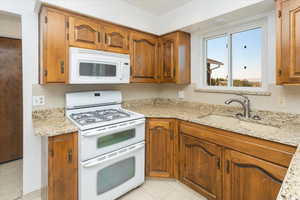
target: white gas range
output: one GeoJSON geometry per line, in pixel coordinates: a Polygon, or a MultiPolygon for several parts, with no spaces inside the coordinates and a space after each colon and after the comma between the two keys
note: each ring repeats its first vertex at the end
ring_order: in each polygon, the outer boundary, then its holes
{"type": "Polygon", "coordinates": [[[79,128],[79,200],[114,200],[132,189],[141,185],[144,181],[145,155],[145,119],[143,115],[123,109],[121,106],[122,99],[120,91],[96,91],[92,92],[86,92],[70,93],[66,94],[66,114],[68,118],[76,124],[79,128]]]}

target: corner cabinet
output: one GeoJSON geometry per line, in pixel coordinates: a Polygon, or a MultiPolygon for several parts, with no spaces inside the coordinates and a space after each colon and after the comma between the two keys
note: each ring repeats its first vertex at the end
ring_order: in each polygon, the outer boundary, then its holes
{"type": "Polygon", "coordinates": [[[277,71],[276,75],[277,79],[277,84],[300,84],[300,56],[299,58],[300,50],[300,0],[277,0],[276,5],[277,3],[277,71]]]}
{"type": "Polygon", "coordinates": [[[180,32],[176,32],[162,36],[159,41],[160,50],[160,82],[167,83],[185,84],[189,84],[190,82],[190,34],[178,31],[180,32]]]}
{"type": "Polygon", "coordinates": [[[189,136],[182,134],[180,140],[181,140],[180,151],[180,170],[181,172],[179,180],[200,193],[204,194],[210,200],[214,200],[221,199],[222,191],[222,172],[221,168],[222,156],[222,149],[220,146],[189,136]]]}
{"type": "Polygon", "coordinates": [[[147,120],[146,143],[147,152],[146,159],[146,175],[152,177],[160,177],[169,178],[174,177],[174,140],[175,136],[174,129],[174,120],[168,119],[151,119],[147,120]]]}
{"type": "Polygon", "coordinates": [[[48,193],[47,191],[48,200],[56,200],[60,199],[67,200],[77,200],[78,186],[78,161],[77,132],[68,134],[50,137],[48,139],[48,193]]]}
{"type": "Polygon", "coordinates": [[[279,191],[284,178],[287,171],[287,168],[263,160],[258,158],[241,153],[236,151],[230,150],[225,150],[225,173],[224,194],[224,200],[254,200],[258,199],[269,200],[276,200],[279,191]]]}
{"type": "Polygon", "coordinates": [[[62,12],[49,8],[44,8],[41,10],[39,23],[40,25],[40,84],[57,83],[67,83],[67,78],[66,67],[68,64],[67,60],[68,56],[68,50],[67,29],[68,17],[62,12]]]}
{"type": "Polygon", "coordinates": [[[152,83],[158,82],[158,37],[138,32],[131,32],[130,41],[130,45],[131,67],[131,82],[135,82],[152,83]]]}

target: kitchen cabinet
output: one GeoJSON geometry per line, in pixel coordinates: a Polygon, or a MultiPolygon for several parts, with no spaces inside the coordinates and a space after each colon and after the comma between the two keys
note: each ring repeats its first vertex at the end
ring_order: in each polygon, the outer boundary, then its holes
{"type": "Polygon", "coordinates": [[[71,16],[73,17],[69,17],[69,37],[70,43],[69,41],[70,46],[82,48],[93,49],[100,49],[101,47],[100,25],[94,20],[92,19],[79,17],[75,17],[71,16]]]}
{"type": "Polygon", "coordinates": [[[129,53],[129,31],[124,28],[116,27],[118,26],[108,25],[104,25],[103,28],[103,38],[102,40],[104,44],[104,48],[105,50],[119,53],[129,53]]]}
{"type": "Polygon", "coordinates": [[[181,145],[180,146],[180,181],[184,183],[195,190],[203,194],[210,200],[214,200],[221,199],[222,191],[222,172],[221,167],[222,163],[222,148],[219,146],[209,142],[193,137],[182,134],[180,138],[181,145]]]}
{"type": "Polygon", "coordinates": [[[155,36],[147,34],[136,32],[131,32],[130,41],[130,45],[131,67],[131,82],[154,83],[158,81],[158,38],[155,36]]]}
{"type": "Polygon", "coordinates": [[[147,154],[146,157],[146,172],[147,176],[154,177],[159,177],[170,178],[174,176],[174,149],[175,151],[174,144],[175,144],[174,140],[175,136],[174,125],[174,121],[170,119],[151,119],[147,120],[146,143],[147,154]]]}
{"type": "Polygon", "coordinates": [[[78,168],[78,160],[77,133],[68,134],[50,137],[48,139],[48,200],[55,200],[59,199],[70,200],[77,200],[77,196],[78,168]]]}
{"type": "Polygon", "coordinates": [[[160,60],[160,82],[166,83],[189,84],[190,82],[190,34],[178,31],[173,33],[162,36],[159,41],[160,51],[159,62],[160,60]]]}
{"type": "Polygon", "coordinates": [[[300,53],[300,0],[277,0],[276,5],[277,3],[277,74],[277,84],[300,84],[300,57],[298,56],[300,53]]]}
{"type": "Polygon", "coordinates": [[[251,156],[235,151],[227,149],[225,152],[225,170],[224,174],[225,179],[224,188],[224,200],[254,200],[258,199],[271,200],[276,200],[279,191],[283,180],[287,171],[287,168],[263,160],[255,157],[251,156]]]}
{"type": "Polygon", "coordinates": [[[66,68],[68,64],[68,52],[67,29],[67,16],[63,13],[51,8],[43,8],[40,14],[40,44],[40,84],[55,83],[67,83],[67,72],[66,68]]]}

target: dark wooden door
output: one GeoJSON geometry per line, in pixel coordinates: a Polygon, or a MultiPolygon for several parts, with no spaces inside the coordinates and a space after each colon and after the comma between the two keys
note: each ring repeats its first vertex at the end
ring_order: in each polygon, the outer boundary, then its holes
{"type": "Polygon", "coordinates": [[[111,51],[119,53],[128,53],[129,51],[129,31],[125,29],[116,26],[108,25],[104,25],[103,32],[103,39],[105,47],[105,50],[111,51]]]}
{"type": "Polygon", "coordinates": [[[160,60],[161,64],[161,82],[175,82],[176,80],[176,71],[177,61],[177,57],[176,48],[177,50],[176,43],[176,36],[171,35],[169,36],[168,36],[161,38],[160,43],[160,52],[161,56],[160,60]]]}
{"type": "Polygon", "coordinates": [[[49,152],[48,159],[48,200],[56,200],[60,199],[67,200],[77,200],[77,195],[78,191],[77,187],[78,177],[78,159],[77,132],[72,134],[67,134],[58,136],[50,137],[48,143],[49,152]]]}
{"type": "Polygon", "coordinates": [[[210,200],[221,200],[222,192],[222,155],[222,151],[221,147],[211,143],[189,136],[181,134],[180,159],[180,180],[187,185],[197,191],[210,200]]]}
{"type": "Polygon", "coordinates": [[[131,38],[130,42],[131,42],[130,48],[131,60],[131,82],[157,82],[158,78],[157,76],[158,74],[158,61],[157,63],[158,55],[158,40],[156,37],[145,34],[139,33],[131,33],[131,38]]]}
{"type": "Polygon", "coordinates": [[[282,1],[277,1],[278,13],[278,28],[277,35],[278,39],[277,54],[277,62],[278,66],[277,79],[279,83],[284,83],[289,84],[300,83],[300,56],[299,58],[300,50],[300,0],[290,0],[284,1],[280,0],[282,1]]]}
{"type": "Polygon", "coordinates": [[[279,191],[283,180],[287,171],[287,168],[244,154],[231,150],[225,150],[225,165],[224,172],[225,176],[224,191],[224,200],[276,200],[279,191]]]}
{"type": "Polygon", "coordinates": [[[0,37],[0,104],[0,117],[1,115],[0,124],[1,129],[0,134],[0,163],[18,159],[22,157],[22,131],[23,127],[22,118],[22,63],[21,40],[16,39],[12,39],[0,37]]]}
{"type": "Polygon", "coordinates": [[[97,49],[101,48],[101,43],[100,28],[101,30],[100,24],[99,24],[95,21],[87,18],[83,18],[69,17],[69,29],[70,45],[76,47],[92,49],[97,49]]]}
{"type": "Polygon", "coordinates": [[[147,166],[147,175],[151,177],[160,177],[169,178],[173,177],[174,173],[174,121],[169,119],[152,119],[148,121],[147,127],[147,154],[146,158],[147,166]]]}

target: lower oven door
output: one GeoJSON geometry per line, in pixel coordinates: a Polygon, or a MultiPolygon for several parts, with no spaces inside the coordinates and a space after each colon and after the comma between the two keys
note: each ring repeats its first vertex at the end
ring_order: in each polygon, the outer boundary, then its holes
{"type": "Polygon", "coordinates": [[[141,142],[108,154],[87,161],[80,164],[79,177],[79,200],[113,200],[121,196],[131,190],[137,187],[143,183],[145,178],[144,176],[145,170],[145,142],[141,142]]]}
{"type": "Polygon", "coordinates": [[[91,130],[85,131],[80,133],[80,160],[85,161],[105,154],[122,148],[128,146],[141,142],[145,140],[145,119],[137,119],[139,120],[134,120],[100,128],[95,130],[91,130]]]}

